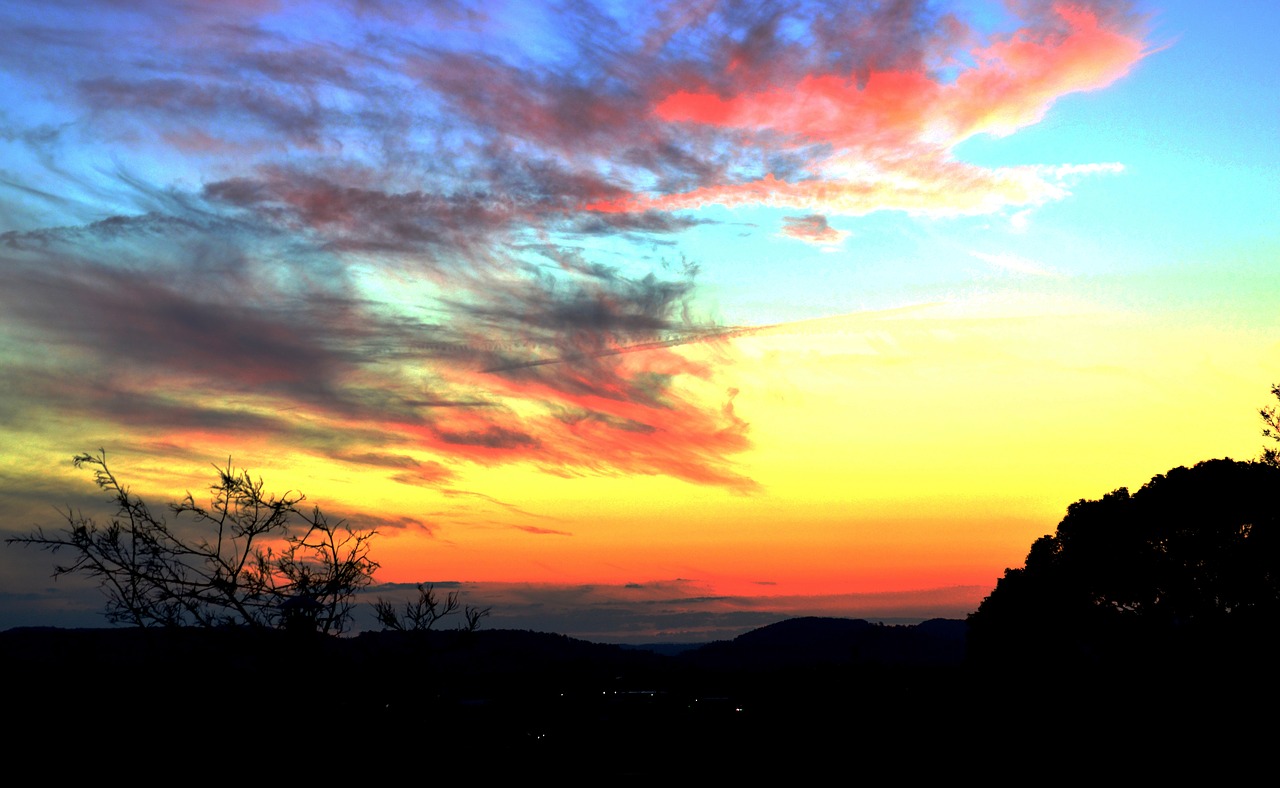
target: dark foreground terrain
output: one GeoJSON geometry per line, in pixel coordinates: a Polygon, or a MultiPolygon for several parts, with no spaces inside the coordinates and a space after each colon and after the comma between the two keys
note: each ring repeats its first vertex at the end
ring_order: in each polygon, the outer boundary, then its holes
{"type": "Polygon", "coordinates": [[[14,629],[0,634],[0,666],[9,683],[5,708],[13,757],[37,753],[48,768],[133,763],[163,757],[189,764],[289,763],[296,774],[406,766],[433,772],[620,779],[684,775],[815,779],[836,773],[845,784],[857,775],[946,776],[1038,782],[1048,775],[1175,773],[1197,770],[1225,780],[1276,749],[1275,665],[1145,662],[1139,665],[978,663],[966,658],[966,622],[938,620],[901,628],[845,619],[794,619],[673,656],[525,631],[370,633],[347,639],[245,630],[14,629]]]}

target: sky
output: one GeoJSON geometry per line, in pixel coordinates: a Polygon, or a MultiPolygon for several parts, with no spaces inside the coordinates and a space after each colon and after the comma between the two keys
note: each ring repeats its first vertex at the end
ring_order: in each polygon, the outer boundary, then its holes
{"type": "MultiPolygon", "coordinates": [[[[226,460],[377,535],[373,549],[383,596],[432,581],[494,611],[486,625],[544,630],[602,641],[709,641],[795,615],[842,615],[896,623],[966,615],[1073,503],[1209,457],[1255,458],[1262,445],[1258,412],[1280,376],[1280,74],[1273,42],[1280,6],[1270,2],[648,2],[525,2],[9,0],[0,11],[0,530],[58,526],[61,507],[107,516],[101,493],[70,457],[102,448],[117,475],[153,506],[205,490],[226,460]]],[[[0,550],[0,625],[103,625],[93,584],[51,576],[53,557],[9,545],[0,550]]]]}

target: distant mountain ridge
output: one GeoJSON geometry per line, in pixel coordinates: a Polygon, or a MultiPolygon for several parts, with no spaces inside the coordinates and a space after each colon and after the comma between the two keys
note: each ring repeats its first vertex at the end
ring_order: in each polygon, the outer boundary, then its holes
{"type": "Polygon", "coordinates": [[[967,624],[962,620],[935,619],[916,625],[884,625],[857,619],[822,617],[800,617],[786,620],[750,631],[732,640],[708,644],[680,656],[699,665],[743,668],[824,666],[828,667],[865,664],[927,666],[957,665],[964,661],[967,624]]]}
{"type": "Polygon", "coordinates": [[[650,665],[690,663],[706,667],[722,662],[727,665],[834,665],[874,662],[882,664],[959,664],[964,658],[965,620],[936,619],[916,625],[883,625],[860,619],[822,617],[792,618],[747,632],[731,640],[678,646],[679,654],[666,654],[663,646],[602,644],[551,633],[516,630],[397,632],[367,632],[352,638],[303,639],[285,632],[242,629],[70,629],[23,627],[0,632],[0,659],[7,668],[54,668],[65,660],[91,658],[102,667],[117,661],[132,664],[144,659],[218,660],[221,651],[234,652],[233,660],[251,666],[257,653],[266,659],[275,649],[313,651],[348,661],[382,661],[425,651],[439,664],[467,673],[548,668],[559,664],[650,665]]]}

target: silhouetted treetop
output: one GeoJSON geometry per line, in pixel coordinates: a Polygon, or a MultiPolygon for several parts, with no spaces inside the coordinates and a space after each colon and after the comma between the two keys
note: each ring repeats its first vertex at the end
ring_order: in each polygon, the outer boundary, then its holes
{"type": "MultiPolygon", "coordinates": [[[[1275,442],[1280,443],[1280,413],[1275,406],[1265,406],[1260,409],[1259,414],[1264,425],[1262,432],[1263,436],[1275,442]]],[[[1261,461],[1271,465],[1280,466],[1280,449],[1268,446],[1263,449],[1261,461]]],[[[1274,399],[1280,400],[1280,384],[1272,384],[1271,389],[1271,394],[1274,399]]]]}
{"type": "Polygon", "coordinates": [[[1132,495],[1123,487],[1096,500],[1082,500],[1070,505],[1055,534],[1042,537],[1033,543],[1023,568],[1009,569],[969,622],[975,653],[988,655],[1001,648],[1011,656],[1025,649],[1044,650],[1063,658],[1105,658],[1109,653],[1181,644],[1205,643],[1214,638],[1250,637],[1278,621],[1280,601],[1280,468],[1264,462],[1243,462],[1221,459],[1173,469],[1157,476],[1132,495]]]}

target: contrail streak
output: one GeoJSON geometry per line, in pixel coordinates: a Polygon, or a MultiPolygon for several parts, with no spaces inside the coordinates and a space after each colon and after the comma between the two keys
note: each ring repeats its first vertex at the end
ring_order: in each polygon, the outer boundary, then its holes
{"type": "Polygon", "coordinates": [[[881,310],[875,310],[755,326],[739,326],[700,330],[694,329],[671,339],[639,343],[600,350],[588,353],[569,354],[543,359],[499,364],[482,369],[481,373],[497,373],[527,368],[586,360],[594,358],[646,351],[702,342],[772,333],[794,332],[805,326],[813,326],[843,320],[870,320],[918,311],[941,305],[940,301],[881,310]]]}

